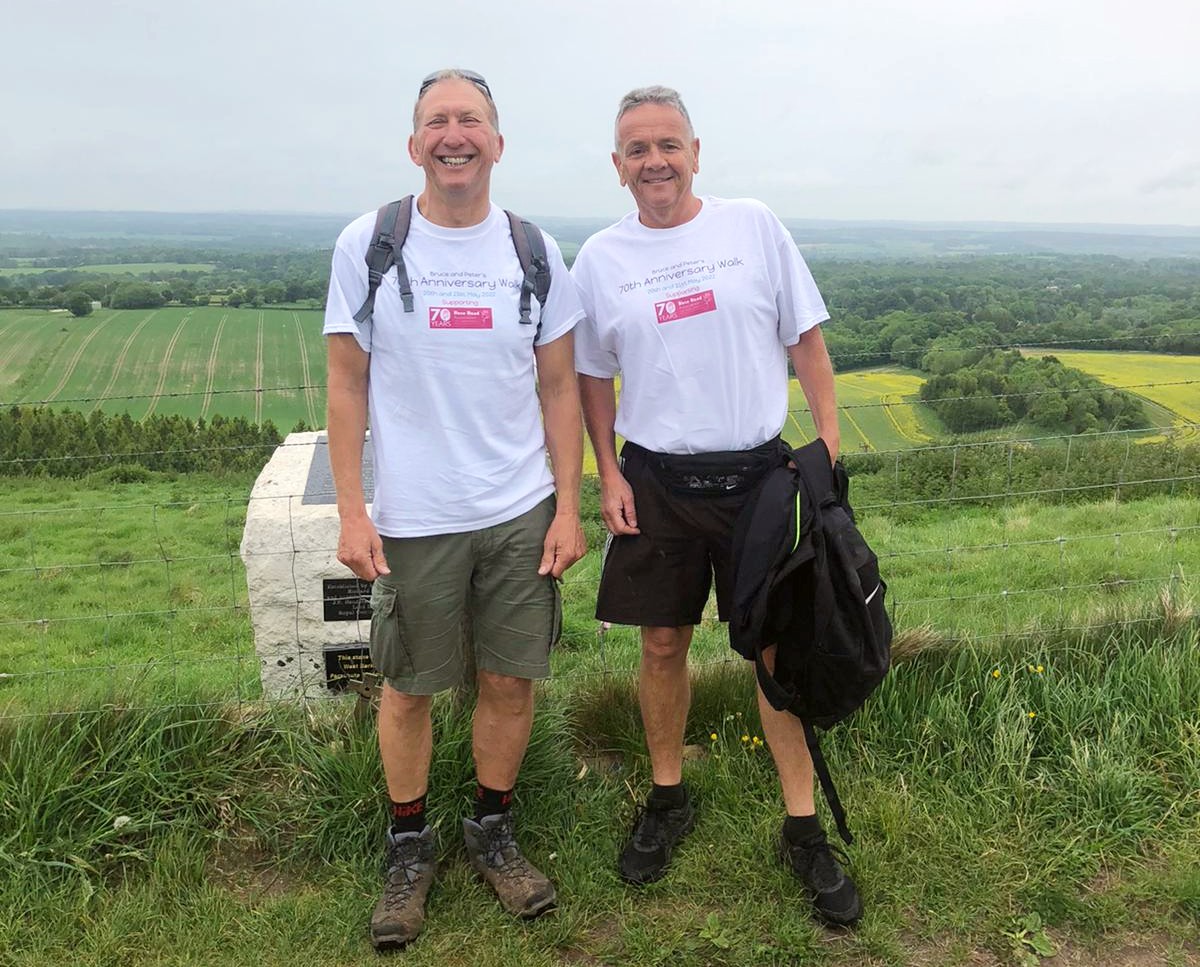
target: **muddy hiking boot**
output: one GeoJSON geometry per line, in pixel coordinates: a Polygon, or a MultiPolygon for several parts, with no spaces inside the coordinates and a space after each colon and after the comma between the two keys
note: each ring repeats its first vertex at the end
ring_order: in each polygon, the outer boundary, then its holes
{"type": "Polygon", "coordinates": [[[515,916],[532,919],[554,907],[556,900],[556,891],[550,880],[528,861],[521,852],[514,838],[511,811],[482,818],[479,823],[467,817],[462,821],[469,863],[493,890],[505,911],[515,916]]]}
{"type": "Polygon", "coordinates": [[[423,924],[425,901],[436,872],[436,845],[433,831],[427,825],[422,832],[397,834],[387,831],[388,849],[385,861],[383,893],[375,908],[370,921],[370,939],[376,950],[399,949],[418,936],[423,924]]]}
{"type": "Polygon", "coordinates": [[[862,905],[855,883],[842,867],[849,864],[843,852],[830,845],[822,832],[818,838],[798,843],[791,842],[781,834],[779,845],[780,858],[808,890],[815,915],[825,923],[834,926],[852,926],[862,917],[862,905]]]}
{"type": "Polygon", "coordinates": [[[660,879],[668,868],[674,848],[694,828],[695,810],[685,788],[682,804],[666,807],[650,797],[636,814],[632,833],[619,858],[618,871],[623,881],[634,885],[643,885],[660,879]]]}

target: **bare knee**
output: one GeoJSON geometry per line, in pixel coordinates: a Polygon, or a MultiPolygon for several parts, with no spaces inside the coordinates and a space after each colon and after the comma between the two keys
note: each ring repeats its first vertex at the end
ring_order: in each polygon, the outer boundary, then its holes
{"type": "Polygon", "coordinates": [[[432,703],[432,695],[414,695],[400,692],[385,683],[381,692],[379,715],[381,720],[395,725],[404,726],[428,717],[432,703]]]}
{"type": "Polygon", "coordinates": [[[513,715],[523,714],[533,701],[533,681],[480,670],[478,674],[479,703],[495,711],[513,715]]]}
{"type": "Polygon", "coordinates": [[[692,626],[681,627],[645,627],[641,628],[643,661],[654,665],[675,665],[686,660],[691,638],[692,626]]]}

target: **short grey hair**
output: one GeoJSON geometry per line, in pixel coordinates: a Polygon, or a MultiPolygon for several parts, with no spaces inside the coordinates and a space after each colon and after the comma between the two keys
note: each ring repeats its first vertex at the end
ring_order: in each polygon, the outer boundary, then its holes
{"type": "Polygon", "coordinates": [[[686,124],[688,140],[694,140],[695,136],[690,117],[679,93],[675,89],[660,85],[653,85],[632,90],[621,99],[614,125],[614,142],[616,151],[620,151],[621,147],[617,130],[621,118],[629,111],[644,104],[657,104],[673,108],[679,112],[686,124]]]}
{"type": "Polygon", "coordinates": [[[428,90],[441,81],[452,79],[463,80],[471,84],[484,95],[489,108],[491,124],[499,132],[498,117],[498,111],[489,88],[485,81],[481,83],[482,79],[478,74],[458,68],[449,68],[433,72],[423,82],[413,107],[413,127],[415,132],[417,127],[420,103],[428,90]]]}

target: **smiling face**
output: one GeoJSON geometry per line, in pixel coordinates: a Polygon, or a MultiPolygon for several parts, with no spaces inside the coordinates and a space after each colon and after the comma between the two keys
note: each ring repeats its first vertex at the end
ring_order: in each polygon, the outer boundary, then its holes
{"type": "Polygon", "coordinates": [[[425,170],[426,184],[420,201],[422,214],[436,223],[451,225],[474,224],[486,217],[489,202],[490,173],[503,152],[503,139],[495,127],[493,111],[484,94],[475,84],[460,78],[448,78],[436,82],[421,95],[414,116],[414,132],[408,141],[411,159],[425,170]]]}
{"type": "Polygon", "coordinates": [[[617,124],[618,149],[612,156],[621,184],[629,188],[638,207],[640,221],[649,227],[662,228],[674,227],[690,220],[699,212],[702,203],[692,192],[692,178],[699,170],[699,140],[692,135],[689,124],[677,109],[666,104],[642,103],[623,114],[617,124]]]}

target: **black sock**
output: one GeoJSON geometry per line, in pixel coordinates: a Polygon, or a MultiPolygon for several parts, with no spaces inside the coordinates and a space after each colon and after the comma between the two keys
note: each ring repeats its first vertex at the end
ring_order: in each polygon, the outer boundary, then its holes
{"type": "Polygon", "coordinates": [[[785,839],[790,843],[794,844],[811,843],[825,839],[824,829],[816,815],[795,816],[789,815],[785,820],[783,831],[785,839]]]}
{"type": "Polygon", "coordinates": [[[392,833],[398,835],[403,833],[422,832],[426,826],[426,794],[414,800],[407,802],[401,802],[391,801],[390,807],[391,825],[392,833]]]}
{"type": "Polygon", "coordinates": [[[687,794],[684,786],[682,782],[672,785],[660,785],[654,782],[652,789],[647,798],[647,807],[654,809],[669,809],[683,806],[687,800],[687,794]]]}
{"type": "Polygon", "coordinates": [[[482,818],[507,812],[511,806],[514,789],[497,790],[486,787],[477,782],[475,797],[475,821],[479,822],[482,818]]]}

